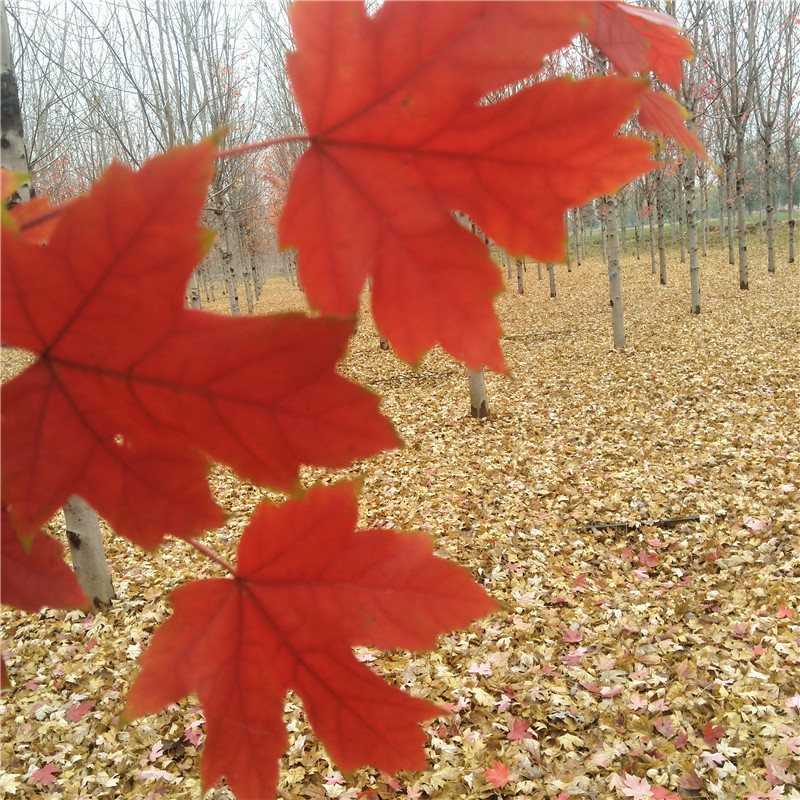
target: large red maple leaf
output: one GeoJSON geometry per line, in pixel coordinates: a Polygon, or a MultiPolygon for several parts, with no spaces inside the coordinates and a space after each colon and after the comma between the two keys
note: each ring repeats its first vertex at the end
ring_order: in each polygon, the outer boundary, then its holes
{"type": "Polygon", "coordinates": [[[88,603],[87,597],[79,585],[75,573],[68,567],[63,557],[64,545],[40,531],[35,533],[29,546],[24,547],[5,509],[2,509],[0,526],[0,558],[2,562],[3,576],[0,593],[0,602],[33,613],[45,606],[53,608],[85,608],[88,603]]]}
{"type": "Polygon", "coordinates": [[[127,716],[154,712],[192,692],[198,691],[209,727],[202,762],[203,784],[210,786],[224,774],[239,799],[272,797],[278,774],[278,761],[287,744],[282,718],[285,693],[294,689],[301,697],[310,722],[341,769],[350,770],[367,762],[386,771],[425,768],[424,735],[417,723],[441,712],[436,706],[393,689],[355,659],[350,647],[357,645],[414,650],[434,647],[437,635],[492,611],[497,605],[460,567],[432,555],[429,537],[381,530],[355,531],[357,507],[353,486],[343,484],[313,489],[302,499],[257,509],[241,540],[235,579],[201,580],[172,592],[173,616],[157,630],[141,659],[142,670],[128,695],[127,716]]]}
{"type": "MultiPolygon", "coordinates": [[[[616,134],[635,109],[648,82],[615,76],[575,82],[565,79],[537,83],[496,104],[481,103],[485,94],[537,72],[545,53],[567,44],[581,29],[599,31],[613,56],[627,68],[643,69],[660,55],[641,38],[657,27],[655,14],[644,18],[615,12],[614,5],[558,2],[385,3],[371,18],[359,3],[296,3],[290,11],[298,50],[288,56],[288,69],[311,142],[296,171],[280,227],[282,243],[297,247],[300,274],[310,303],[326,313],[353,314],[367,274],[373,274],[373,314],[401,357],[414,363],[437,342],[469,366],[504,369],[492,299],[503,283],[484,245],[454,220],[452,210],[467,213],[487,234],[509,251],[549,261],[565,258],[564,211],[617,187],[654,166],[649,143],[616,134]],[[632,60],[623,61],[624,41],[641,45],[632,60]]],[[[676,50],[657,62],[662,73],[679,56],[676,50]]],[[[670,46],[679,36],[673,29],[661,38],[670,46]]]]}
{"type": "Polygon", "coordinates": [[[350,322],[293,315],[235,319],[184,309],[184,290],[190,274],[207,250],[210,234],[196,225],[213,171],[216,146],[210,141],[173,150],[135,171],[113,164],[87,195],[63,211],[47,245],[33,244],[10,226],[3,226],[2,342],[35,352],[36,363],[3,388],[2,494],[21,536],[30,535],[74,493],[83,496],[118,532],[151,549],[168,533],[189,537],[222,523],[222,513],[212,500],[206,481],[209,459],[226,463],[246,479],[288,490],[294,489],[300,463],[337,467],[400,443],[387,420],[378,413],[378,398],[335,373],[335,365],[344,352],[352,326],[350,322]]]}

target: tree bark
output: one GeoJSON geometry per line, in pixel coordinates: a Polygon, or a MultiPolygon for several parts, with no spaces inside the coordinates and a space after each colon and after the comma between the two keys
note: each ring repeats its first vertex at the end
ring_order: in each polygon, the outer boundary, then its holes
{"type": "MultiPolygon", "coordinates": [[[[690,151],[684,171],[684,193],[686,213],[686,225],[689,255],[691,295],[691,314],[699,314],[701,309],[700,283],[699,278],[697,222],[695,175],[696,171],[696,157],[693,151],[690,151]]],[[[688,121],[687,126],[694,133],[695,126],[694,117],[688,121]]]]}
{"type": "Polygon", "coordinates": [[[776,269],[775,256],[774,216],[772,172],[772,131],[769,127],[765,132],[764,149],[765,188],[766,210],[766,233],[768,257],[768,274],[774,274],[776,269]]]}
{"type": "Polygon", "coordinates": [[[524,294],[523,265],[523,260],[517,257],[516,262],[517,285],[518,293],[520,295],[524,294]]]}
{"type": "Polygon", "coordinates": [[[664,235],[664,206],[663,175],[661,170],[659,170],[656,179],[656,188],[655,195],[657,219],[658,241],[660,285],[667,286],[667,268],[664,235]]]}
{"type": "Polygon", "coordinates": [[[555,277],[554,264],[553,262],[548,262],[547,267],[549,276],[550,292],[550,298],[555,299],[557,295],[556,288],[556,281],[555,277]]]}
{"type": "Polygon", "coordinates": [[[191,309],[198,310],[202,309],[200,290],[198,279],[197,270],[195,270],[190,277],[187,289],[188,299],[188,304],[191,309]]]}
{"type": "Polygon", "coordinates": [[[80,497],[73,495],[64,506],[66,533],[74,569],[79,583],[95,609],[101,609],[110,605],[115,595],[104,550],[102,536],[97,515],[91,507],[80,497]]]}
{"type": "Polygon", "coordinates": [[[745,165],[745,153],[744,132],[742,129],[741,136],[737,131],[736,154],[736,179],[735,183],[736,189],[738,254],[739,278],[739,284],[740,290],[749,290],[749,282],[747,248],[747,237],[745,196],[745,179],[744,175],[745,165]]]}
{"type": "Polygon", "coordinates": [[[614,347],[625,348],[626,338],[622,299],[621,282],[619,244],[617,231],[616,204],[614,196],[610,195],[605,197],[606,243],[608,258],[609,293],[612,316],[614,347]]]}
{"type": "MultiPolygon", "coordinates": [[[[2,108],[0,122],[0,152],[2,156],[2,166],[12,171],[27,173],[29,169],[28,158],[24,142],[24,135],[17,82],[14,72],[5,4],[3,0],[0,9],[0,102],[2,108]]],[[[27,201],[32,197],[32,186],[29,180],[20,185],[8,201],[8,207],[27,201]]]]}
{"type": "Polygon", "coordinates": [[[468,369],[468,375],[471,410],[471,417],[478,419],[482,419],[489,416],[489,408],[484,376],[484,370],[483,367],[476,371],[468,369]]]}

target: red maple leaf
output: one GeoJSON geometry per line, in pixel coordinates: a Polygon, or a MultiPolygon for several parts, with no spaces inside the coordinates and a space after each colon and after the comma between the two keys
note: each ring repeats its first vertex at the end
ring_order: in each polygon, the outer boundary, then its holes
{"type": "Polygon", "coordinates": [[[682,35],[675,19],[659,12],[614,2],[597,2],[592,16],[590,35],[593,43],[606,55],[615,67],[625,74],[631,75],[651,69],[662,81],[676,90],[680,88],[682,72],[681,60],[691,58],[692,50],[688,40],[682,35]]]}
{"type": "Polygon", "coordinates": [[[693,150],[702,157],[706,157],[705,149],[695,135],[683,124],[690,116],[689,112],[672,97],[665,92],[646,92],[642,97],[641,107],[638,116],[638,120],[643,129],[657,133],[664,133],[677,142],[686,150],[693,150]]]}
{"type": "Polygon", "coordinates": [[[68,567],[63,557],[64,546],[43,532],[35,532],[28,546],[24,547],[18,536],[8,515],[3,508],[0,528],[2,579],[0,586],[0,597],[2,603],[33,613],[45,606],[53,608],[85,608],[89,601],[78,583],[75,573],[68,567]]]}
{"type": "Polygon", "coordinates": [[[80,703],[82,702],[73,703],[68,710],[66,717],[69,722],[80,722],[86,714],[90,711],[93,706],[93,702],[87,701],[80,703]]]}
{"type": "Polygon", "coordinates": [[[33,772],[30,777],[31,782],[46,785],[54,784],[55,778],[59,771],[57,767],[54,764],[50,763],[44,766],[44,767],[33,772]]]}
{"type": "Polygon", "coordinates": [[[721,739],[725,732],[723,728],[719,726],[715,726],[709,722],[703,729],[702,736],[706,744],[713,747],[719,739],[721,739]]]}
{"type": "Polygon", "coordinates": [[[193,147],[176,148],[135,172],[113,164],[88,194],[63,212],[47,246],[33,245],[9,226],[3,228],[2,342],[26,348],[38,355],[35,364],[3,388],[3,498],[21,535],[28,536],[74,493],[83,496],[119,532],[150,549],[167,533],[190,537],[223,522],[222,513],[212,500],[205,478],[211,459],[223,462],[251,481],[292,491],[300,463],[337,467],[399,444],[391,426],[377,411],[378,399],[334,372],[353,327],[348,321],[288,315],[237,320],[183,308],[185,283],[209,244],[209,234],[196,226],[212,173],[216,147],[210,140],[193,147]]]}
{"type": "Polygon", "coordinates": [[[533,738],[532,734],[529,730],[529,722],[524,719],[513,719],[511,727],[506,737],[511,740],[521,740],[533,738]]]}
{"type": "Polygon", "coordinates": [[[491,767],[484,770],[484,776],[487,782],[496,788],[502,788],[512,780],[512,774],[509,766],[497,760],[492,763],[491,767]]]}
{"type": "MultiPolygon", "coordinates": [[[[486,94],[537,72],[544,54],[569,42],[596,13],[603,13],[605,34],[621,26],[637,41],[642,35],[640,17],[606,15],[601,4],[553,2],[386,3],[370,18],[361,3],[295,3],[290,12],[298,50],[288,56],[288,70],[312,144],[298,163],[280,226],[282,244],[298,247],[299,272],[310,303],[326,313],[353,314],[368,273],[373,275],[372,304],[376,322],[404,360],[415,362],[437,342],[470,367],[504,368],[492,302],[503,282],[484,245],[454,219],[452,209],[466,213],[492,238],[512,253],[525,253],[547,262],[565,258],[564,212],[651,169],[650,146],[636,138],[615,135],[639,103],[647,82],[612,76],[576,81],[564,78],[538,82],[498,103],[479,103],[486,94]]],[[[644,41],[634,63],[638,70],[652,61],[644,41]]],[[[646,19],[647,36],[657,28],[654,14],[646,19]]]]}
{"type": "Polygon", "coordinates": [[[341,769],[347,771],[367,762],[386,772],[425,767],[424,733],[416,724],[441,712],[437,707],[388,686],[352,655],[352,645],[416,650],[433,646],[437,635],[491,611],[496,604],[458,566],[432,556],[428,537],[382,530],[354,531],[358,507],[351,484],[313,488],[303,499],[258,508],[240,542],[235,578],[197,581],[181,587],[170,595],[175,614],[156,632],[141,659],[142,670],[128,696],[127,716],[154,712],[192,692],[198,691],[208,727],[202,762],[203,783],[210,787],[223,773],[238,797],[271,796],[278,774],[278,762],[287,742],[282,723],[284,696],[290,688],[301,696],[310,722],[341,769]]]}

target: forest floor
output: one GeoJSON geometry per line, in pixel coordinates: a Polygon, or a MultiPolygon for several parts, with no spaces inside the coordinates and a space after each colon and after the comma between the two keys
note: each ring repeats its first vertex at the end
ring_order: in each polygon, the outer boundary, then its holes
{"type": "MultiPolygon", "coordinates": [[[[503,605],[501,612],[441,638],[437,651],[416,654],[359,650],[359,657],[397,686],[456,710],[427,726],[429,770],[388,776],[367,768],[343,778],[309,730],[296,696],[285,705],[291,743],[282,765],[279,796],[289,798],[685,798],[800,799],[800,267],[779,259],[777,276],[767,276],[763,247],[751,242],[750,291],[739,292],[737,270],[713,255],[701,261],[702,314],[689,315],[688,267],[671,256],[669,285],[661,288],[646,259],[623,261],[623,290],[628,339],[624,351],[612,348],[607,272],[598,259],[557,273],[559,298],[550,300],[546,271],[539,282],[534,264],[525,273],[526,294],[517,295],[515,278],[497,303],[509,376],[486,375],[492,417],[479,422],[470,417],[466,370],[439,351],[430,354],[416,372],[379,348],[373,323],[363,318],[342,371],[377,392],[407,446],[336,473],[305,469],[306,483],[361,476],[361,526],[429,531],[439,553],[467,567],[503,605]],[[682,516],[700,519],[669,525],[633,524],[682,516]]],[[[195,697],[120,729],[117,720],[143,644],[169,613],[168,592],[184,581],[216,570],[183,542],[171,540],[151,558],[116,537],[106,544],[118,597],[110,611],[94,614],[45,610],[36,616],[3,610],[4,647],[14,687],[3,694],[1,791],[8,798],[200,798],[197,759],[205,729],[195,697]]],[[[221,468],[212,472],[212,488],[231,521],[203,541],[229,558],[256,502],[278,496],[239,482],[221,468]]],[[[304,295],[277,277],[265,285],[258,311],[303,310],[304,295]]],[[[210,797],[232,797],[219,786],[210,797]]]]}

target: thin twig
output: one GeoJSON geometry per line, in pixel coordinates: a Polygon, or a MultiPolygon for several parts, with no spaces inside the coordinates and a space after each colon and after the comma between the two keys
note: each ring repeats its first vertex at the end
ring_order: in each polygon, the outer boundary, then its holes
{"type": "Polygon", "coordinates": [[[193,539],[188,539],[187,542],[199,552],[222,567],[235,577],[236,573],[234,568],[230,566],[227,562],[211,550],[193,539]]]}
{"type": "Polygon", "coordinates": [[[573,526],[571,530],[613,529],[620,528],[637,528],[645,526],[660,527],[664,527],[685,522],[700,521],[700,516],[688,516],[690,517],[670,518],[653,520],[635,521],[604,524],[589,524],[581,526],[573,526]]]}
{"type": "Polygon", "coordinates": [[[215,158],[219,159],[226,158],[232,156],[242,155],[259,150],[282,144],[296,142],[310,142],[310,137],[306,134],[300,135],[292,135],[265,140],[256,143],[240,145],[229,149],[220,151],[215,158]]]}

